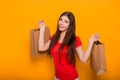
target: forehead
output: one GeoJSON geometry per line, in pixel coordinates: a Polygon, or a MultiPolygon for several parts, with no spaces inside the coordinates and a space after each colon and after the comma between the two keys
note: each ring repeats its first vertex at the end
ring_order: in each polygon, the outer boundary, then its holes
{"type": "Polygon", "coordinates": [[[69,18],[68,17],[64,15],[65,16],[61,16],[61,20],[62,19],[69,21],[69,18]]]}

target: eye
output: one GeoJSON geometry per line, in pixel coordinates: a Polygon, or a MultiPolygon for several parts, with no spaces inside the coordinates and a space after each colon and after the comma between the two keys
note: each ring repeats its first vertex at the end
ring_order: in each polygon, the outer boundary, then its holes
{"type": "Polygon", "coordinates": [[[65,23],[68,23],[67,19],[66,21],[65,19],[65,23]]]}
{"type": "Polygon", "coordinates": [[[62,18],[60,18],[59,21],[62,21],[62,18]]]}

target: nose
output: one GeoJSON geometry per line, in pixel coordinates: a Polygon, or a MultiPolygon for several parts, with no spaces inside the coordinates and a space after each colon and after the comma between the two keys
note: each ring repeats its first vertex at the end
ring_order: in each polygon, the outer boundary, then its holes
{"type": "Polygon", "coordinates": [[[63,21],[60,21],[60,24],[63,25],[63,21]]]}

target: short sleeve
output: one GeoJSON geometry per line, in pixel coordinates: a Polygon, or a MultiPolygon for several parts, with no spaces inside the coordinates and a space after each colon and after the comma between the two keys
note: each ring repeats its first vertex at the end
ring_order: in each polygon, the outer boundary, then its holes
{"type": "Polygon", "coordinates": [[[82,45],[81,39],[77,36],[76,37],[76,42],[75,46],[77,49],[77,47],[82,45]]]}
{"type": "Polygon", "coordinates": [[[52,37],[54,36],[50,36],[49,39],[52,40],[52,37]]]}
{"type": "Polygon", "coordinates": [[[48,38],[51,40],[52,40],[54,36],[55,35],[53,35],[48,38]]]}

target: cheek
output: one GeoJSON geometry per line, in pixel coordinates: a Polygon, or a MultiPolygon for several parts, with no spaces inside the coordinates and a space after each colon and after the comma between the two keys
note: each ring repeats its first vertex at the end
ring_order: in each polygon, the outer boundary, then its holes
{"type": "Polygon", "coordinates": [[[66,28],[69,28],[69,24],[65,24],[66,28]]]}
{"type": "Polygon", "coordinates": [[[59,26],[63,24],[62,23],[60,20],[58,23],[59,26]]]}
{"type": "Polygon", "coordinates": [[[57,23],[60,24],[60,21],[57,23]]]}

